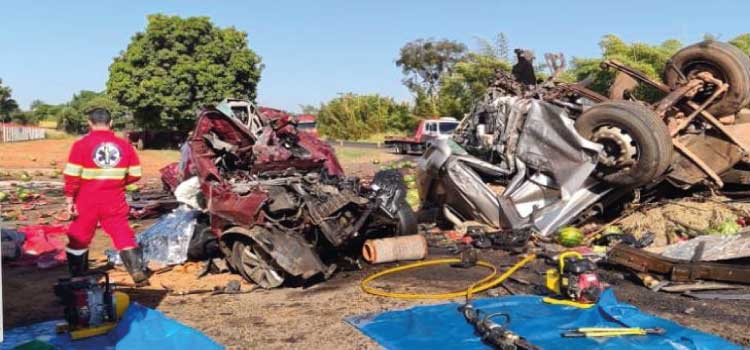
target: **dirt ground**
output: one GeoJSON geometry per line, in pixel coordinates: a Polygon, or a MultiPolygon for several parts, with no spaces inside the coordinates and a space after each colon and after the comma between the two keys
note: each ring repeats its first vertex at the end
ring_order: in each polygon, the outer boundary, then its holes
{"type": "MultiPolygon", "coordinates": [[[[169,295],[168,289],[179,292],[194,289],[211,289],[242,278],[231,274],[214,275],[198,279],[194,276],[200,267],[192,263],[155,276],[151,287],[140,289],[125,289],[135,301],[160,310],[173,318],[205,333],[229,349],[375,349],[379,346],[344,322],[344,318],[355,315],[403,308],[431,302],[388,299],[364,294],[358,284],[366,275],[390,266],[371,266],[359,271],[339,271],[331,280],[311,286],[270,290],[255,290],[247,294],[233,295],[194,294],[181,296],[169,295]]],[[[750,316],[747,312],[750,301],[701,301],[674,294],[652,292],[631,279],[627,272],[611,271],[604,274],[605,280],[610,283],[621,300],[638,306],[647,312],[670,319],[681,324],[719,335],[746,346],[750,345],[750,316]]],[[[32,267],[11,267],[3,265],[4,324],[6,328],[61,317],[62,311],[52,295],[52,286],[57,279],[66,275],[65,267],[43,270],[32,267]]],[[[621,222],[622,226],[637,232],[656,231],[671,224],[669,218],[677,217],[681,222],[699,226],[731,213],[724,205],[686,201],[637,212],[621,222]]],[[[460,270],[448,267],[436,267],[385,279],[376,285],[388,289],[414,292],[421,291],[453,290],[467,286],[482,277],[485,271],[480,269],[460,270]]],[[[0,146],[0,169],[15,171],[26,169],[50,169],[49,162],[55,159],[61,168],[71,140],[51,140],[0,146]]],[[[337,150],[349,175],[369,176],[384,164],[400,160],[400,156],[377,150],[337,150]]],[[[479,296],[534,293],[536,284],[540,284],[547,265],[539,259],[517,273],[518,281],[511,280],[479,296]]],[[[168,151],[147,151],[140,153],[148,183],[157,187],[158,168],[177,158],[177,153],[168,151]]],[[[519,258],[501,251],[482,250],[479,257],[506,268],[519,258]]],[[[92,244],[92,258],[102,265],[102,251],[111,244],[105,234],[99,233],[92,244]]],[[[127,281],[127,275],[121,271],[109,271],[115,281],[127,281]]],[[[437,248],[431,250],[430,257],[439,257],[448,253],[437,248]]],[[[142,231],[152,221],[143,221],[137,230],[142,231]]],[[[243,283],[242,288],[248,291],[253,286],[243,283]]],[[[16,223],[1,223],[5,228],[16,223]]]]}

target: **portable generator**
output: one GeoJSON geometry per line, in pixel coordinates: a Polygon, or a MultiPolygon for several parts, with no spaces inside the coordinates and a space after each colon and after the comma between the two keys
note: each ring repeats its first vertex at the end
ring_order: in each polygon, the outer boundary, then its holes
{"type": "Polygon", "coordinates": [[[64,313],[65,323],[57,327],[59,333],[68,331],[72,339],[79,339],[103,334],[114,328],[128,307],[130,300],[127,294],[117,291],[113,291],[113,287],[109,280],[109,276],[103,272],[91,272],[84,275],[61,279],[54,287],[54,292],[64,306],[64,313]]]}
{"type": "Polygon", "coordinates": [[[595,271],[597,266],[591,260],[584,258],[579,252],[564,252],[558,256],[559,263],[559,267],[547,270],[546,275],[546,287],[551,291],[561,298],[544,298],[545,303],[560,304],[584,308],[591,307],[597,302],[604,287],[595,271]]]}

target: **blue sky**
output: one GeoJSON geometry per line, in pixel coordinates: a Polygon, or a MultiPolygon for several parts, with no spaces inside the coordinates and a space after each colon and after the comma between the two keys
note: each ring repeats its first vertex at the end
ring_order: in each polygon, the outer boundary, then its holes
{"type": "Polygon", "coordinates": [[[63,103],[81,89],[104,90],[110,62],[128,43],[133,34],[144,29],[147,15],[158,12],[183,16],[209,16],[218,26],[233,26],[248,33],[250,47],[262,56],[265,67],[259,88],[259,103],[295,111],[300,104],[318,104],[343,92],[377,93],[405,101],[411,97],[401,83],[402,74],[394,63],[399,49],[405,42],[421,37],[447,38],[465,42],[471,47],[476,46],[475,37],[491,38],[498,32],[507,33],[512,48],[523,47],[535,50],[539,58],[543,52],[564,52],[567,57],[599,55],[598,41],[606,33],[616,34],[628,41],[658,43],[668,38],[675,38],[687,43],[700,40],[704,33],[711,33],[724,40],[750,30],[750,1],[658,1],[547,0],[533,1],[478,0],[474,1],[413,0],[223,1],[171,0],[149,1],[3,1],[0,8],[0,79],[13,89],[14,96],[25,109],[34,98],[51,103],[63,103]]]}

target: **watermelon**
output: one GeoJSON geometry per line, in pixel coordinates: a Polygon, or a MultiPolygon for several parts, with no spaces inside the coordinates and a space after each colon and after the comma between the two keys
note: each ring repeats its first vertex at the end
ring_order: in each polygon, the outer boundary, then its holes
{"type": "Polygon", "coordinates": [[[573,247],[581,245],[584,237],[583,232],[579,229],[575,227],[571,226],[567,226],[558,230],[558,241],[564,246],[569,247],[573,247]]]}
{"type": "Polygon", "coordinates": [[[25,171],[21,173],[20,180],[24,182],[28,182],[32,180],[32,177],[28,174],[29,173],[25,171]]]}
{"type": "Polygon", "coordinates": [[[9,196],[8,194],[4,192],[0,192],[0,202],[3,202],[7,200],[9,196]]]}
{"type": "Polygon", "coordinates": [[[420,199],[418,191],[415,189],[410,189],[407,191],[406,200],[407,202],[412,209],[414,209],[418,208],[420,203],[420,199]]]}
{"type": "Polygon", "coordinates": [[[738,233],[741,228],[739,224],[733,219],[726,219],[715,227],[708,230],[708,234],[721,235],[733,235],[738,233]]]}
{"type": "Polygon", "coordinates": [[[406,175],[405,177],[404,175],[404,180],[408,187],[413,187],[413,186],[416,182],[416,176],[414,175],[406,175]]]}

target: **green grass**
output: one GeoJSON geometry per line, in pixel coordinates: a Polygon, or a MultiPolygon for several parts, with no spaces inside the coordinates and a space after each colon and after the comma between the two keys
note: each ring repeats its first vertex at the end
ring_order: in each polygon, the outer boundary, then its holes
{"type": "Polygon", "coordinates": [[[340,161],[352,161],[361,160],[367,158],[371,158],[375,152],[377,152],[380,150],[369,150],[353,148],[340,147],[336,149],[336,155],[340,161]]]}

